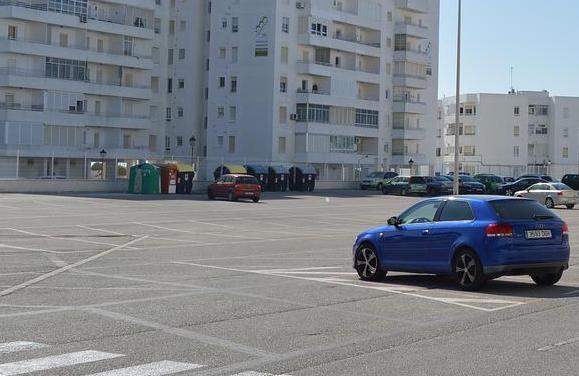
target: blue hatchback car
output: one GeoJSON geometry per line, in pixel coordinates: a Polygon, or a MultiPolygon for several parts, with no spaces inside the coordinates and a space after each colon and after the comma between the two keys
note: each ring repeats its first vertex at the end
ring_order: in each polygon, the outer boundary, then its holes
{"type": "Polygon", "coordinates": [[[479,290],[487,280],[506,275],[530,275],[537,285],[553,285],[559,281],[564,270],[568,268],[570,250],[568,228],[567,224],[547,208],[533,200],[495,196],[451,196],[424,200],[414,205],[397,217],[390,218],[387,225],[368,230],[358,235],[353,250],[354,267],[362,280],[374,281],[382,279],[388,271],[452,275],[463,290],[479,290]]]}

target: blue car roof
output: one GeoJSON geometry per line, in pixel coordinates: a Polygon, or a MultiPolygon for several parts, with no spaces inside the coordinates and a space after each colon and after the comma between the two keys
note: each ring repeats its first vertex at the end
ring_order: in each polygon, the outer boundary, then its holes
{"type": "Polygon", "coordinates": [[[525,198],[512,197],[508,196],[486,195],[461,195],[459,196],[449,196],[446,198],[459,198],[462,200],[477,202],[488,202],[500,200],[530,200],[525,198]]]}

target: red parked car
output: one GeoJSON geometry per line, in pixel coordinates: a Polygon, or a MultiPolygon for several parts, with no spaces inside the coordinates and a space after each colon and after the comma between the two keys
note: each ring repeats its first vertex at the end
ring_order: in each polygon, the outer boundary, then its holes
{"type": "Polygon", "coordinates": [[[253,176],[248,175],[228,174],[223,176],[213,183],[208,188],[208,197],[211,201],[218,197],[222,197],[226,198],[230,201],[235,201],[242,198],[252,199],[256,204],[261,199],[261,186],[257,179],[253,176]]]}

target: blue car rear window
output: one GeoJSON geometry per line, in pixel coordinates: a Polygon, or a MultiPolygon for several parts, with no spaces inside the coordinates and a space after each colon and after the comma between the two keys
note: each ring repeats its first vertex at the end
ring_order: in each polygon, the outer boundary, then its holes
{"type": "Polygon", "coordinates": [[[490,204],[501,219],[506,220],[533,220],[539,217],[556,217],[549,209],[535,201],[511,199],[509,200],[503,200],[491,201],[490,204]]]}

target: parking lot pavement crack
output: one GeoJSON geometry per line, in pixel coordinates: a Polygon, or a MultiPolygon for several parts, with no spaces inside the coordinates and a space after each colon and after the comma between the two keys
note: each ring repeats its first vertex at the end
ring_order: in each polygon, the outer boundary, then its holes
{"type": "Polygon", "coordinates": [[[206,335],[181,328],[158,323],[115,312],[105,310],[98,308],[89,308],[85,310],[109,318],[123,321],[161,331],[165,333],[220,347],[258,357],[268,359],[274,359],[276,354],[252,347],[244,345],[224,339],[206,335]]]}

